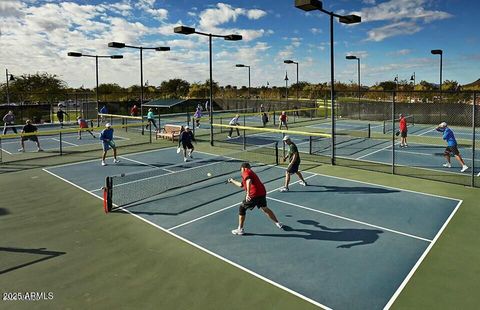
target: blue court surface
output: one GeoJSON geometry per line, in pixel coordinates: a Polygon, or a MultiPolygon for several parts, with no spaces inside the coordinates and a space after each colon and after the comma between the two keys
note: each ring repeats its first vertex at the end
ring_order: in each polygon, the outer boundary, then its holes
{"type": "MultiPolygon", "coordinates": [[[[443,167],[445,160],[443,155],[446,145],[443,141],[441,134],[430,127],[420,125],[409,128],[409,137],[421,137],[423,142],[409,142],[407,148],[400,148],[398,139],[395,145],[395,166],[413,167],[434,173],[439,172],[463,176],[468,176],[472,173],[471,168],[462,174],[460,164],[452,157],[452,168],[443,167]]],[[[367,138],[368,126],[364,121],[342,121],[337,123],[336,156],[340,158],[351,159],[358,161],[391,165],[393,148],[390,137],[383,139],[367,138]],[[364,133],[364,137],[350,136],[350,131],[364,133]]],[[[290,134],[291,139],[297,144],[300,152],[326,156],[331,156],[331,138],[314,138],[311,145],[308,136],[290,134]]],[[[259,145],[277,142],[282,148],[282,135],[275,133],[260,132],[247,134],[245,141],[247,145],[259,145]]],[[[472,148],[459,144],[458,149],[467,166],[472,167],[475,159],[475,175],[480,172],[480,151],[476,151],[474,160],[472,153],[472,148]]],[[[243,132],[241,129],[239,137],[234,130],[232,139],[228,139],[226,131],[216,135],[216,139],[238,144],[243,144],[243,132]]],[[[321,123],[314,125],[307,126],[307,128],[323,129],[325,133],[329,132],[331,123],[321,123]]],[[[383,132],[383,125],[371,123],[371,132],[383,132]]],[[[469,138],[467,130],[455,129],[460,136],[469,138]]]]}
{"type": "MultiPolygon", "coordinates": [[[[69,149],[88,145],[97,144],[101,149],[101,143],[99,139],[100,132],[96,131],[93,131],[95,138],[91,136],[88,132],[83,132],[80,140],[77,133],[63,133],[61,139],[58,134],[54,135],[37,135],[41,148],[45,151],[58,151],[61,143],[63,149],[69,149]]],[[[21,146],[20,138],[16,138],[14,139],[10,138],[8,139],[3,139],[1,143],[1,151],[11,155],[20,154],[19,150],[21,146]]],[[[37,144],[33,141],[27,140],[24,142],[25,148],[25,152],[37,152],[37,144]]],[[[117,135],[115,135],[115,141],[128,140],[130,139],[128,138],[117,135]]]]}
{"type": "MultiPolygon", "coordinates": [[[[460,200],[307,172],[303,172],[309,186],[300,186],[295,175],[289,192],[282,194],[279,190],[283,184],[285,170],[279,166],[260,165],[253,168],[267,187],[269,206],[286,226],[281,231],[259,210],[247,211],[245,236],[233,236],[230,231],[237,226],[238,206],[245,194],[240,188],[224,182],[227,177],[239,178],[239,172],[209,178],[190,186],[171,190],[143,201],[125,206],[120,210],[106,216],[118,216],[130,214],[228,263],[318,306],[333,309],[381,309],[390,307],[421,263],[461,204],[460,200]]],[[[223,158],[211,154],[196,152],[192,161],[185,163],[173,148],[169,148],[121,156],[119,163],[102,167],[99,160],[82,162],[53,167],[43,170],[101,199],[105,176],[142,171],[152,172],[154,176],[128,183],[137,190],[168,182],[181,184],[198,169],[221,163],[223,158]]],[[[118,193],[115,189],[113,195],[113,201],[118,193]]]]}

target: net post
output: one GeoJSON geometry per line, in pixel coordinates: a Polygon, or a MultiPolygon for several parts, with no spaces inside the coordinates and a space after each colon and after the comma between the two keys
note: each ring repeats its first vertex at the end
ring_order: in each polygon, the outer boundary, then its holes
{"type": "Polygon", "coordinates": [[[125,118],[125,132],[128,132],[128,118],[125,118]]]}
{"type": "MultiPolygon", "coordinates": [[[[220,125],[223,125],[223,117],[220,117],[220,125]]],[[[223,128],[224,127],[220,126],[220,133],[223,133],[223,128]]]]}
{"type": "Polygon", "coordinates": [[[471,178],[471,186],[475,188],[475,167],[476,169],[475,162],[475,155],[476,150],[475,146],[476,138],[476,132],[475,128],[476,122],[476,92],[473,93],[472,115],[472,157],[471,178]]]}
{"type": "Polygon", "coordinates": [[[276,126],[276,113],[274,108],[273,113],[273,125],[276,126]]]}
{"type": "Polygon", "coordinates": [[[367,138],[371,138],[371,125],[372,124],[368,123],[368,129],[367,138]]]}
{"type": "Polygon", "coordinates": [[[393,91],[392,102],[392,106],[391,110],[392,116],[392,164],[391,173],[394,174],[395,174],[395,117],[396,97],[396,93],[397,92],[393,91]]]}
{"type": "MultiPolygon", "coordinates": [[[[243,150],[246,150],[246,131],[244,128],[243,133],[243,150]]],[[[243,115],[243,125],[245,128],[246,119],[245,115],[243,115]]],[[[232,134],[233,136],[233,131],[232,134]]]]}
{"type": "Polygon", "coordinates": [[[278,141],[276,141],[275,144],[275,161],[276,165],[279,165],[279,158],[278,145],[278,141]]]}
{"type": "Polygon", "coordinates": [[[0,135],[0,163],[3,163],[3,154],[2,143],[2,139],[0,135]]]}
{"type": "Polygon", "coordinates": [[[313,141],[311,140],[313,140],[312,136],[309,136],[309,153],[311,156],[313,152],[312,151],[312,147],[313,141]]]}
{"type": "MultiPolygon", "coordinates": [[[[59,131],[59,147],[60,155],[63,155],[62,142],[62,131],[59,131]]],[[[37,138],[38,140],[38,137],[37,138]]]]}
{"type": "Polygon", "coordinates": [[[282,133],[282,150],[283,158],[285,158],[285,154],[286,152],[285,147],[285,143],[283,139],[285,137],[285,133],[283,131],[282,133]]]}
{"type": "MultiPolygon", "coordinates": [[[[194,136],[196,132],[195,119],[194,117],[191,118],[192,125],[192,129],[194,136]]],[[[189,124],[189,122],[186,123],[189,124]]]]}
{"type": "Polygon", "coordinates": [[[152,141],[152,126],[149,126],[149,142],[151,145],[152,141]]]}
{"type": "Polygon", "coordinates": [[[113,182],[112,177],[107,176],[106,178],[104,190],[104,209],[105,213],[107,213],[111,211],[113,206],[112,188],[113,182]]]}

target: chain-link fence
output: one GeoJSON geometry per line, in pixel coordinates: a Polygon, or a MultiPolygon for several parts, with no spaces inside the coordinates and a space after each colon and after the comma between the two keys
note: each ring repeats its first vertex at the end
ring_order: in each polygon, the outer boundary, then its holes
{"type": "Polygon", "coordinates": [[[328,122],[322,124],[326,132],[330,132],[333,124],[335,136],[333,153],[330,143],[314,141],[313,153],[330,159],[338,165],[428,179],[471,186],[480,186],[480,159],[478,129],[480,122],[479,110],[480,100],[476,92],[399,92],[389,92],[372,91],[361,93],[360,100],[357,93],[337,93],[333,120],[329,113],[328,122]],[[400,130],[400,117],[406,121],[406,130],[400,130]],[[446,128],[438,128],[440,123],[447,123],[446,128]]]}

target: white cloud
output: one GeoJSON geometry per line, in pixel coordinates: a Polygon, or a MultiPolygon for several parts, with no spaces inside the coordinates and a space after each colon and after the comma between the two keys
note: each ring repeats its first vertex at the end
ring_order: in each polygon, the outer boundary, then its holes
{"type": "Polygon", "coordinates": [[[267,14],[265,11],[257,9],[247,10],[247,17],[254,20],[259,19],[267,14]]]}
{"type": "Polygon", "coordinates": [[[319,28],[311,28],[310,31],[313,32],[311,33],[315,35],[323,33],[323,30],[319,28]]]}
{"type": "Polygon", "coordinates": [[[415,33],[423,29],[414,22],[399,22],[397,23],[391,24],[381,27],[375,28],[367,32],[368,36],[367,41],[373,41],[377,42],[382,41],[387,38],[400,35],[406,35],[415,33]]]}
{"type": "Polygon", "coordinates": [[[430,22],[436,20],[444,19],[452,17],[452,15],[446,12],[429,10],[423,7],[428,3],[428,0],[392,0],[381,3],[376,6],[362,9],[361,12],[357,12],[362,18],[362,22],[381,21],[390,21],[388,20],[398,21],[404,19],[409,19],[422,20],[425,22],[430,22]]]}
{"type": "Polygon", "coordinates": [[[387,53],[388,56],[403,56],[407,55],[411,53],[411,50],[409,49],[400,49],[402,50],[398,50],[387,53]]]}
{"type": "Polygon", "coordinates": [[[347,56],[348,55],[353,55],[358,57],[362,59],[367,58],[368,56],[368,52],[366,51],[350,51],[344,54],[347,56]]]}
{"type": "Polygon", "coordinates": [[[376,4],[376,0],[363,0],[362,2],[365,4],[372,5],[376,4]]]}

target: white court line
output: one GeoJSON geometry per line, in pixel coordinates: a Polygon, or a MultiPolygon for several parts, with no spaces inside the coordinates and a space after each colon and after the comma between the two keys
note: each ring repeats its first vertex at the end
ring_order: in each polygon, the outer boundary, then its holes
{"type": "Polygon", "coordinates": [[[424,238],[410,234],[380,226],[357,220],[345,217],[331,213],[307,207],[297,204],[278,199],[270,197],[266,197],[268,199],[293,206],[299,208],[326,215],[336,218],[363,225],[383,230],[391,232],[397,234],[406,236],[412,238],[428,242],[431,242],[432,240],[424,238]]]}
{"type": "Polygon", "coordinates": [[[394,294],[385,306],[384,309],[388,309],[392,306],[396,299],[407,284],[410,279],[416,271],[425,258],[440,236],[443,232],[446,227],[457,211],[460,206],[463,202],[461,199],[454,210],[451,214],[447,219],[444,224],[439,231],[422,255],[417,261],[416,263],[394,294]]]}
{"type": "MultiPolygon", "coordinates": [[[[312,304],[327,310],[332,310],[332,309],[295,291],[269,279],[249,269],[226,258],[199,245],[164,228],[138,215],[133,213],[126,209],[121,208],[117,209],[127,213],[148,224],[157,228],[164,232],[169,234],[190,245],[225,262],[262,280],[270,284],[296,296],[312,304]]],[[[43,168],[42,170],[79,189],[90,194],[98,199],[103,200],[103,198],[98,196],[74,183],[67,180],[43,168]]]]}
{"type": "MultiPolygon", "coordinates": [[[[392,147],[392,146],[390,143],[389,145],[385,147],[369,153],[356,158],[349,158],[352,159],[358,160],[363,158],[377,153],[392,147]]],[[[400,143],[395,143],[395,145],[397,145],[400,143]]]]}
{"type": "Polygon", "coordinates": [[[5,150],[6,149],[1,148],[0,150],[10,155],[14,155],[10,152],[5,150]]]}
{"type": "MultiPolygon", "coordinates": [[[[213,212],[200,217],[180,224],[168,229],[170,231],[181,227],[195,222],[205,218],[221,212],[241,204],[241,202],[239,202],[229,206],[213,212]]],[[[276,188],[267,192],[267,194],[277,191],[282,188],[284,187],[282,186],[277,188],[276,188]]],[[[305,180],[313,177],[316,175],[312,175],[304,178],[305,180]]],[[[301,181],[299,180],[290,184],[291,185],[295,184],[301,181]]]]}
{"type": "MultiPolygon", "coordinates": [[[[301,171],[303,172],[319,176],[336,179],[363,184],[365,184],[383,188],[392,189],[413,193],[435,197],[451,200],[459,201],[459,199],[433,194],[426,193],[412,190],[404,189],[397,187],[389,186],[375,183],[367,182],[351,179],[340,177],[328,175],[307,171],[301,171]]],[[[198,151],[196,152],[214,156],[220,156],[222,155],[217,155],[210,153],[202,151],[198,151]]],[[[285,171],[285,167],[274,165],[271,167],[280,169],[285,171]]],[[[373,161],[364,160],[362,161],[368,162],[385,164],[385,163],[373,161]]],[[[352,159],[347,157],[340,157],[346,159],[352,159]]],[[[434,171],[439,171],[437,170],[432,170],[434,171]]],[[[433,169],[426,169],[431,170],[433,169]]],[[[453,173],[455,172],[450,172],[453,173]]]]}
{"type": "MultiPolygon", "coordinates": [[[[133,213],[123,208],[122,211],[127,213],[183,241],[190,245],[199,249],[250,274],[292,294],[317,306],[329,309],[331,309],[301,294],[275,282],[256,273],[215,253],[210,251],[203,247],[180,236],[145,219],[138,215],[133,213]]],[[[366,184],[386,188],[395,189],[408,192],[451,200],[459,201],[458,207],[462,201],[457,199],[433,194],[425,193],[388,186],[345,178],[332,176],[309,172],[314,175],[343,180],[350,182],[354,182],[362,184],[366,184]]],[[[102,198],[71,182],[45,169],[41,169],[48,173],[102,200],[102,198]]],[[[388,309],[394,301],[408,281],[409,277],[407,277],[397,291],[385,308],[388,309]]],[[[440,235],[440,231],[427,249],[429,251],[440,235]]],[[[409,275],[411,277],[420,264],[420,260],[412,270],[409,275]]],[[[456,208],[442,228],[441,231],[445,228],[448,222],[456,211],[456,208]]],[[[165,150],[164,148],[159,150],[151,150],[137,153],[137,154],[165,150]]],[[[55,167],[84,163],[80,162],[81,163],[76,163],[60,165],[55,167]]],[[[217,156],[222,156],[220,155],[215,155],[210,153],[198,151],[201,153],[217,156]]],[[[427,250],[421,258],[422,261],[427,252],[427,250]]],[[[285,170],[282,167],[274,166],[280,169],[285,170]]],[[[83,161],[85,162],[89,162],[94,160],[83,161]]]]}
{"type": "Polygon", "coordinates": [[[124,156],[119,156],[119,158],[121,158],[125,160],[133,162],[146,166],[156,168],[154,169],[164,170],[171,173],[174,171],[164,168],[155,166],[150,164],[135,160],[128,158],[124,156]]]}
{"type": "MultiPolygon", "coordinates": [[[[169,147],[165,148],[150,150],[133,153],[129,153],[123,156],[137,155],[142,154],[154,152],[160,152],[168,150],[174,148],[176,149],[176,147],[169,147]]],[[[58,165],[50,167],[48,168],[57,168],[69,166],[86,163],[91,162],[98,161],[98,159],[90,159],[92,160],[87,160],[79,162],[76,162],[58,165]]]]}
{"type": "Polygon", "coordinates": [[[63,143],[68,144],[72,146],[80,146],[77,144],[72,143],[62,140],[62,141],[58,139],[54,138],[49,138],[52,140],[63,143]]]}
{"type": "Polygon", "coordinates": [[[414,133],[413,136],[422,136],[430,132],[435,131],[435,129],[430,129],[424,132],[416,135],[414,133]]]}

